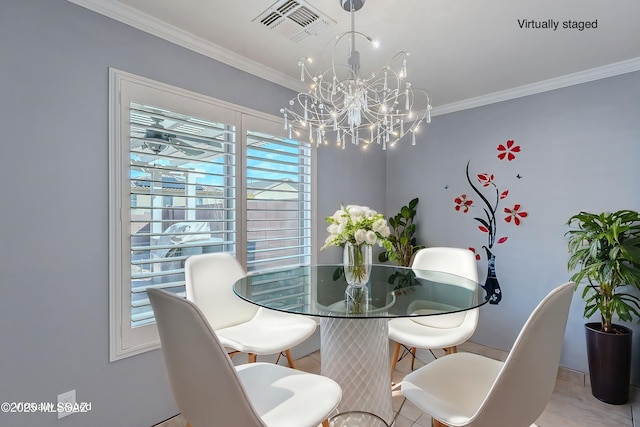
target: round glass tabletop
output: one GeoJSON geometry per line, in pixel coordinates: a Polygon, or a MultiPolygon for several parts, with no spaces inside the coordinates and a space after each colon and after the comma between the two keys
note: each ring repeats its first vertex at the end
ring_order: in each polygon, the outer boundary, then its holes
{"type": "Polygon", "coordinates": [[[480,306],[486,303],[486,292],[478,283],[466,278],[447,273],[386,265],[373,265],[369,282],[365,288],[352,289],[345,280],[342,265],[310,265],[253,272],[235,283],[233,289],[238,296],[250,302],[263,307],[284,312],[324,317],[348,318],[355,317],[375,318],[414,317],[432,316],[440,314],[463,312],[480,306]]]}

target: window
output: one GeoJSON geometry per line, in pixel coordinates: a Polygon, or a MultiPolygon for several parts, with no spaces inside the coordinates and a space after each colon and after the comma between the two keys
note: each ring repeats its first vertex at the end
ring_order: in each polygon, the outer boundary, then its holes
{"type": "Polygon", "coordinates": [[[247,130],[246,171],[247,198],[246,202],[247,222],[248,255],[247,264],[249,270],[263,270],[267,268],[309,263],[308,259],[300,256],[309,254],[311,230],[311,167],[310,147],[306,145],[302,146],[299,142],[275,137],[265,133],[247,130]]]}
{"type": "Polygon", "coordinates": [[[111,361],[158,347],[158,339],[152,312],[146,293],[148,287],[160,288],[184,296],[184,262],[191,255],[223,251],[233,253],[248,271],[312,263],[312,152],[310,143],[288,139],[278,118],[111,69],[110,202],[110,261],[111,361]]]}

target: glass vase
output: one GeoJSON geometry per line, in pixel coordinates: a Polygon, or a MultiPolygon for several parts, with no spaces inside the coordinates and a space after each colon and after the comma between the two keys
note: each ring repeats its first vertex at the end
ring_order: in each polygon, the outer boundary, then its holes
{"type": "Polygon", "coordinates": [[[344,249],[343,263],[345,276],[348,285],[345,291],[346,314],[358,315],[365,314],[369,308],[369,294],[367,284],[371,273],[372,257],[372,249],[370,245],[354,245],[346,243],[344,249]]]}
{"type": "Polygon", "coordinates": [[[369,287],[365,284],[363,285],[347,285],[345,292],[345,307],[347,315],[365,315],[369,310],[369,287]]]}
{"type": "Polygon", "coordinates": [[[368,283],[371,271],[372,261],[372,250],[371,246],[366,244],[354,245],[350,243],[346,243],[344,247],[343,261],[345,277],[348,284],[356,286],[364,286],[368,283]]]}

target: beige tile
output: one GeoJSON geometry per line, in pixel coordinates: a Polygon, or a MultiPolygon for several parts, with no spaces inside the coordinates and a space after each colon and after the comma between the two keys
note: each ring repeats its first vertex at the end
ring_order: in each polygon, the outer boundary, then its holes
{"type": "Polygon", "coordinates": [[[319,357],[316,357],[316,353],[308,356],[297,360],[295,360],[295,365],[296,369],[311,373],[320,374],[321,370],[321,363],[319,357]]]}
{"type": "Polygon", "coordinates": [[[396,418],[394,423],[393,426],[396,427],[410,427],[414,426],[414,421],[407,418],[399,414],[396,418]]]}
{"type": "Polygon", "coordinates": [[[408,419],[414,422],[418,420],[425,413],[418,408],[411,402],[407,400],[404,400],[404,403],[401,408],[399,414],[408,419]]]}
{"type": "Polygon", "coordinates": [[[556,426],[571,427],[632,427],[631,410],[631,405],[610,405],[602,402],[593,397],[588,387],[582,387],[558,380],[550,401],[542,415],[537,421],[538,427],[552,427],[556,426]]]}
{"type": "Polygon", "coordinates": [[[582,372],[577,371],[564,367],[560,367],[558,371],[558,377],[557,375],[558,380],[564,381],[570,383],[581,386],[587,385],[587,376],[582,372]]]}
{"type": "Polygon", "coordinates": [[[431,427],[432,425],[432,419],[429,415],[425,414],[422,414],[414,424],[412,427],[431,427]]]}

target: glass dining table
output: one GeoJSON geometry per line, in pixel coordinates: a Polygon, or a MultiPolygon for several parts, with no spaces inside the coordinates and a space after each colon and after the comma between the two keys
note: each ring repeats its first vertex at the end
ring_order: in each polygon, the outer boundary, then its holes
{"type": "Polygon", "coordinates": [[[343,390],[343,398],[338,408],[339,412],[364,411],[377,415],[391,425],[393,418],[391,392],[388,329],[388,320],[397,317],[415,317],[417,321],[424,316],[463,315],[465,311],[479,307],[487,302],[485,291],[477,282],[452,274],[429,270],[423,270],[386,265],[373,265],[370,278],[364,293],[366,301],[354,307],[346,301],[354,295],[345,292],[348,288],[341,265],[306,265],[253,272],[236,282],[233,287],[234,291],[240,298],[262,307],[279,311],[320,318],[321,362],[321,374],[333,379],[340,384],[343,390]]]}

